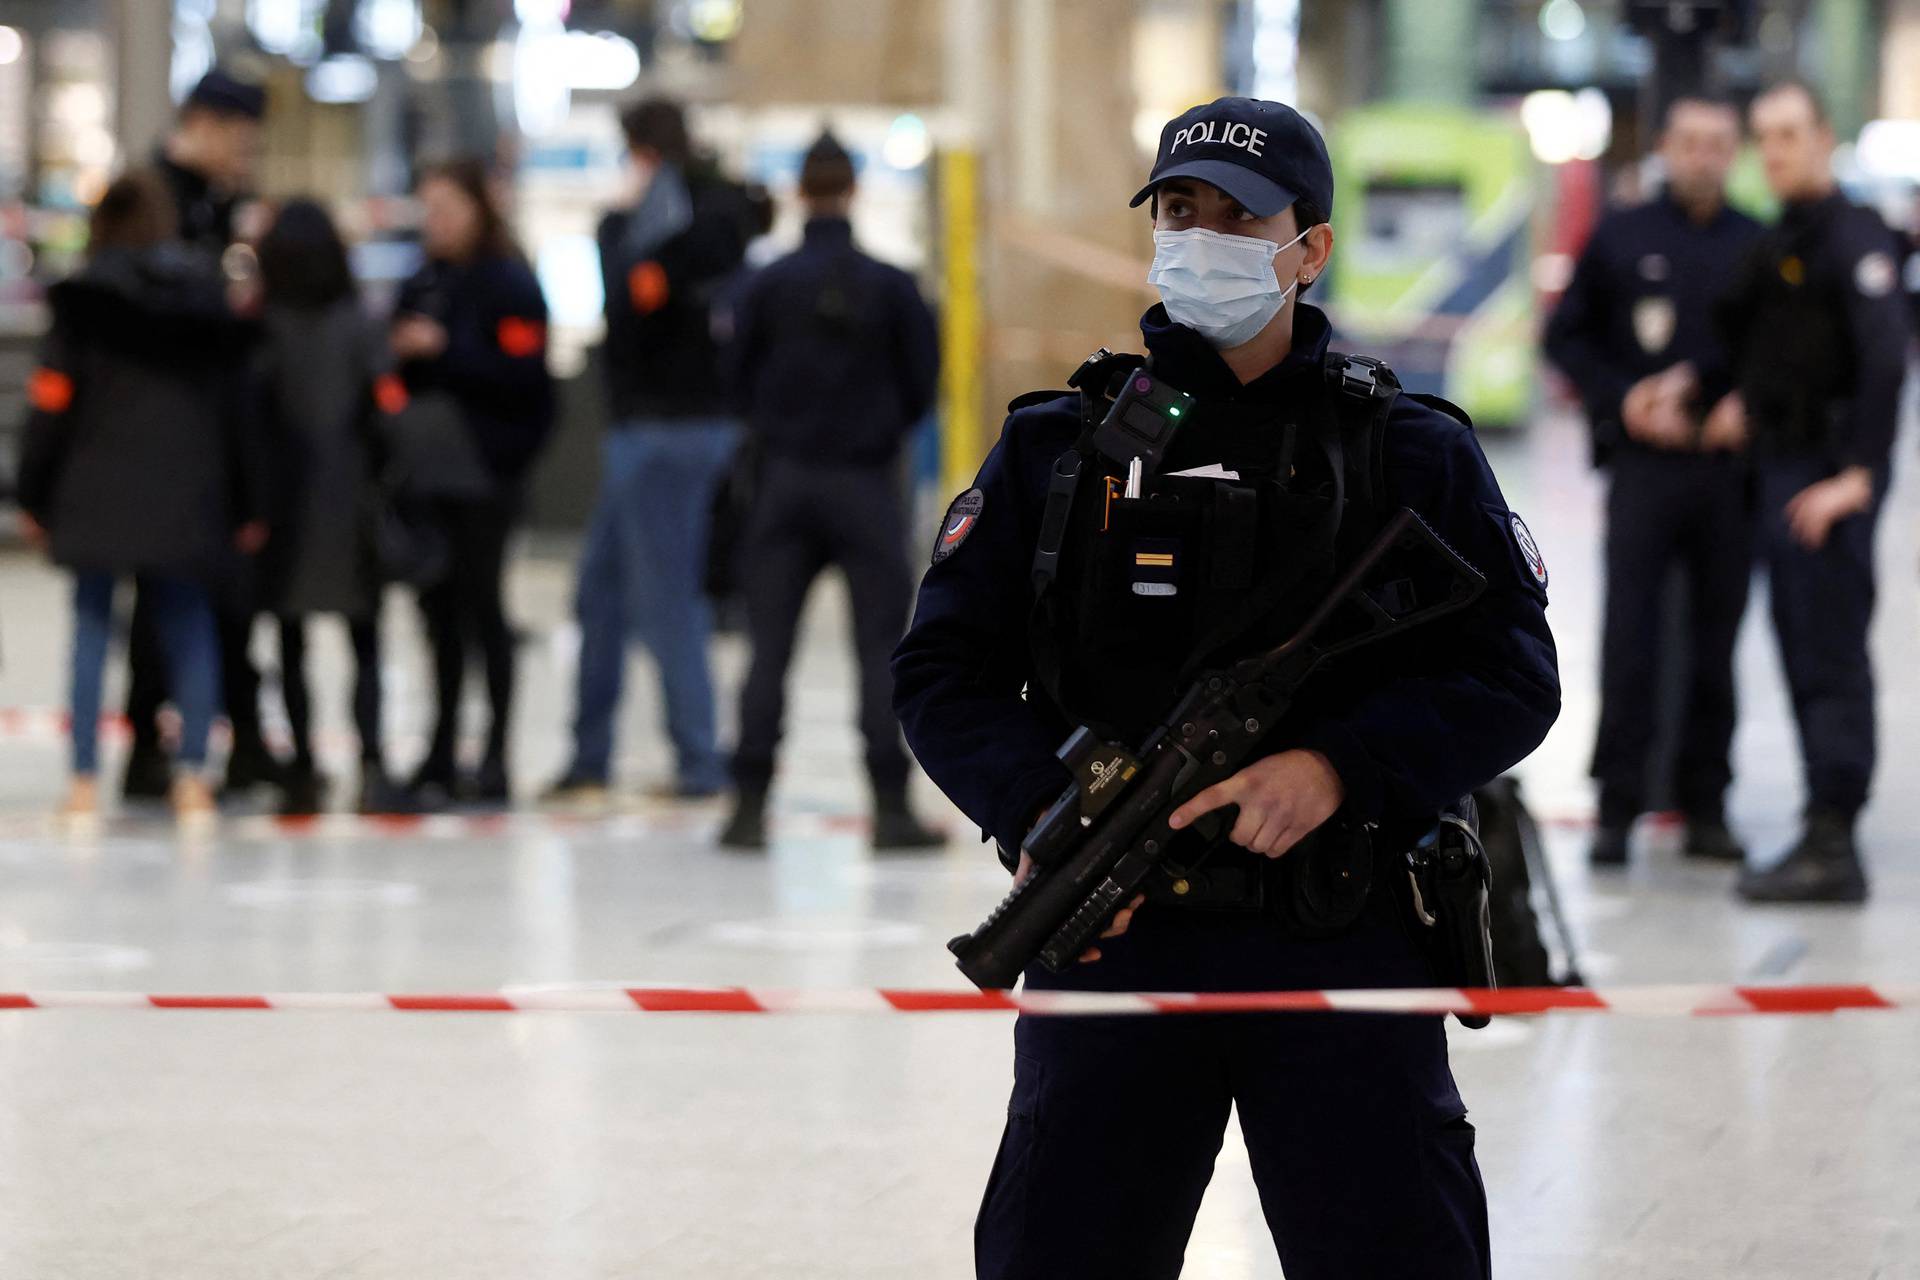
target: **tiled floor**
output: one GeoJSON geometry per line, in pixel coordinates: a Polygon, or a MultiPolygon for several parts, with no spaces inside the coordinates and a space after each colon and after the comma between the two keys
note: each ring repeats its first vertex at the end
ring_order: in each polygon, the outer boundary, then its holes
{"type": "MultiPolygon", "coordinates": [[[[919,1019],[0,1012],[0,1278],[601,1277],[814,1278],[967,1276],[970,1217],[996,1141],[1010,1070],[1006,1019],[979,1015],[919,1019]]],[[[193,842],[150,820],[118,819],[93,840],[58,836],[42,817],[60,786],[61,746],[45,721],[0,718],[0,989],[99,987],[151,990],[418,990],[615,981],[816,986],[955,983],[941,941],[975,922],[1003,885],[992,859],[961,834],[943,856],[875,861],[862,847],[840,594],[822,592],[797,690],[777,849],[763,862],[722,855],[707,843],[717,812],[633,806],[604,822],[517,816],[488,831],[287,830],[245,819],[193,842]]],[[[1920,1017],[1855,1014],[1832,1019],[1549,1019],[1454,1035],[1457,1074],[1479,1125],[1501,1277],[1535,1280],[1920,1278],[1920,1017]]],[[[1879,623],[1886,767],[1867,829],[1877,893],[1867,910],[1746,911],[1728,899],[1728,871],[1685,865],[1658,830],[1625,876],[1590,877],[1571,820],[1549,829],[1590,977],[1610,982],[1769,979],[1920,981],[1920,690],[1916,531],[1920,510],[1910,432],[1882,546],[1887,599],[1879,623]]],[[[1588,806],[1581,774],[1593,720],[1598,496],[1569,423],[1494,448],[1503,479],[1552,559],[1568,713],[1526,773],[1537,807],[1576,820],[1588,806]]],[[[1797,803],[1795,758],[1768,638],[1755,624],[1745,636],[1737,825],[1763,850],[1785,841],[1797,803]]],[[[567,676],[565,564],[532,557],[516,571],[515,610],[530,628],[517,759],[529,792],[560,762],[567,676]]],[[[65,627],[57,577],[17,559],[0,565],[0,708],[55,704],[65,627]]],[[[1188,1274],[1215,1280],[1278,1277],[1245,1166],[1231,1138],[1191,1246],[1188,1274]]],[[[409,627],[390,637],[396,734],[418,734],[423,669],[409,627]]],[[[629,710],[631,783],[660,774],[650,689],[629,710]]],[[[331,637],[322,663],[337,678],[345,644],[331,637]]],[[[723,643],[729,686],[742,655],[723,643]]]]}

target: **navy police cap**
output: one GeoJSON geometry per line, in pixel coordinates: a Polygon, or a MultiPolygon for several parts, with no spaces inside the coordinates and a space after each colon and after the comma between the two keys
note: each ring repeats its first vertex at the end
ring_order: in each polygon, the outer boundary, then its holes
{"type": "Polygon", "coordinates": [[[260,85],[241,79],[218,66],[207,72],[187,95],[184,105],[202,108],[219,114],[240,117],[257,121],[264,117],[266,109],[266,93],[260,85]]]}
{"type": "Polygon", "coordinates": [[[1141,205],[1162,183],[1183,177],[1203,181],[1219,188],[1256,216],[1270,217],[1304,198],[1326,216],[1332,215],[1333,175],[1327,148],[1319,131],[1293,108],[1281,103],[1245,97],[1224,97],[1189,110],[1163,127],[1157,158],[1147,183],[1132,199],[1129,207],[1141,205]]]}

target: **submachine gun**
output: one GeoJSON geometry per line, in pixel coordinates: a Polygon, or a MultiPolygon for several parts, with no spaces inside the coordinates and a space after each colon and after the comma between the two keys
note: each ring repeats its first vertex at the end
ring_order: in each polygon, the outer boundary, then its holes
{"type": "Polygon", "coordinates": [[[1396,636],[1469,605],[1485,588],[1485,579],[1411,510],[1401,509],[1352,564],[1291,638],[1265,653],[1200,676],[1138,753],[1103,740],[1086,726],[1077,730],[1057,753],[1076,778],[1023,841],[1035,868],[975,931],[948,943],[962,973],[983,990],[1009,989],[1035,957],[1055,972],[1067,969],[1162,864],[1175,834],[1167,822],[1174,811],[1201,791],[1233,775],[1258,752],[1269,730],[1285,716],[1300,689],[1329,659],[1396,636]]]}

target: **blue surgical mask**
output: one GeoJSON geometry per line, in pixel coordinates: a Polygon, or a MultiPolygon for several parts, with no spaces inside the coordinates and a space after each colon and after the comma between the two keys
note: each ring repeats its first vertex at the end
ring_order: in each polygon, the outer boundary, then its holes
{"type": "Polygon", "coordinates": [[[1257,237],[1226,234],[1202,228],[1155,232],[1156,255],[1147,280],[1157,288],[1171,320],[1200,332],[1216,350],[1237,347],[1254,338],[1284,306],[1299,282],[1281,288],[1272,265],[1277,254],[1306,238],[1307,230],[1283,245],[1257,237]]]}

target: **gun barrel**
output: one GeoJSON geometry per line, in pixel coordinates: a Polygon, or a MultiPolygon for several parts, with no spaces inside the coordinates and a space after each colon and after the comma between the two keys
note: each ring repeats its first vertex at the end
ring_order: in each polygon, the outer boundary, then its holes
{"type": "Polygon", "coordinates": [[[1076,850],[1057,865],[1037,870],[1027,882],[1014,888],[981,927],[948,943],[962,973],[983,990],[1009,989],[1067,922],[1071,921],[1132,846],[1144,827],[1166,807],[1183,762],[1177,750],[1158,752],[1127,795],[1096,821],[1076,850]]]}

